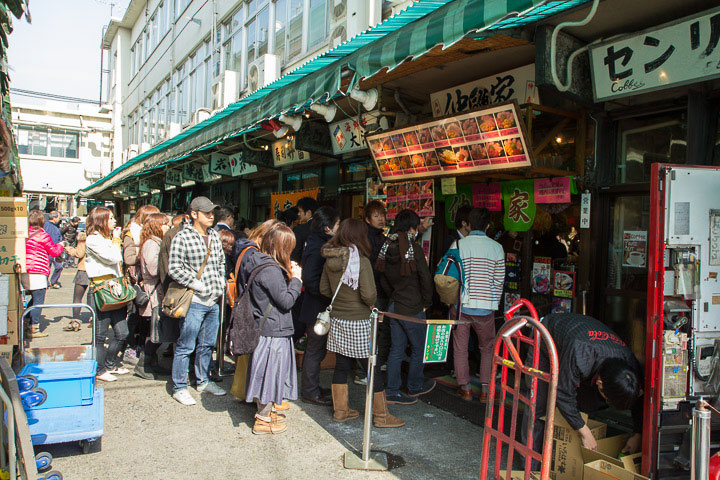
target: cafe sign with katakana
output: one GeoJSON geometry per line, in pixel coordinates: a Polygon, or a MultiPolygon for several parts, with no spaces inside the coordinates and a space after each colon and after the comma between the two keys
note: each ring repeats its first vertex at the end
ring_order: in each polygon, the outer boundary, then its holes
{"type": "Polygon", "coordinates": [[[628,36],[592,46],[589,50],[592,69],[594,96],[596,102],[712,79],[720,76],[720,7],[699,14],[628,36]]]}

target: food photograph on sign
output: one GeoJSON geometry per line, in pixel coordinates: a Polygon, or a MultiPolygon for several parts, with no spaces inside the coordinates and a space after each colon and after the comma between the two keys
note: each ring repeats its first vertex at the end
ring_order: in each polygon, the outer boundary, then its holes
{"type": "Polygon", "coordinates": [[[397,181],[423,177],[470,173],[532,166],[532,155],[527,146],[522,124],[519,120],[517,102],[511,102],[476,111],[450,117],[415,126],[402,128],[366,136],[379,176],[385,181],[397,181]]]}

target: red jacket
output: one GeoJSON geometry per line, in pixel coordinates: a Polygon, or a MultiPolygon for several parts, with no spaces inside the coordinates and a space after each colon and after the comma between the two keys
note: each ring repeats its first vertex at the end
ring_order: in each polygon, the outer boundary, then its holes
{"type": "Polygon", "coordinates": [[[30,227],[28,239],[26,239],[26,254],[27,260],[26,267],[28,273],[43,274],[47,276],[50,274],[50,257],[55,257],[60,256],[63,251],[63,245],[54,243],[49,235],[41,228],[30,227]]]}

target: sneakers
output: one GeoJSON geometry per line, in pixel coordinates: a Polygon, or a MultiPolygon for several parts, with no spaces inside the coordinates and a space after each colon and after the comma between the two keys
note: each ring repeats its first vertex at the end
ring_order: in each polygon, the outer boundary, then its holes
{"type": "Polygon", "coordinates": [[[408,390],[408,394],[413,397],[417,397],[428,393],[434,389],[436,385],[436,381],[433,379],[426,379],[423,384],[420,390],[416,391],[412,391],[408,390]]]}
{"type": "Polygon", "coordinates": [[[183,389],[177,391],[173,393],[172,397],[177,401],[183,405],[187,406],[191,406],[197,403],[191,395],[187,389],[183,389]]]}
{"type": "Polygon", "coordinates": [[[411,405],[417,403],[418,399],[404,394],[400,392],[396,394],[386,394],[387,405],[388,404],[411,405]]]}
{"type": "Polygon", "coordinates": [[[358,385],[367,386],[367,376],[363,378],[358,377],[360,376],[355,376],[354,381],[354,383],[358,385]]]}
{"type": "Polygon", "coordinates": [[[102,374],[96,376],[96,379],[108,382],[116,381],[118,379],[114,375],[107,371],[102,374]]]}
{"type": "Polygon", "coordinates": [[[114,369],[109,371],[108,373],[115,375],[124,375],[129,373],[129,370],[123,367],[117,367],[114,369]]]}
{"type": "Polygon", "coordinates": [[[203,384],[199,384],[196,386],[196,390],[201,393],[206,392],[216,396],[221,396],[226,395],[226,391],[213,382],[209,381],[203,384]]]}
{"type": "Polygon", "coordinates": [[[33,325],[29,333],[30,338],[38,338],[47,337],[49,334],[45,331],[40,331],[40,330],[38,325],[33,325]]]}

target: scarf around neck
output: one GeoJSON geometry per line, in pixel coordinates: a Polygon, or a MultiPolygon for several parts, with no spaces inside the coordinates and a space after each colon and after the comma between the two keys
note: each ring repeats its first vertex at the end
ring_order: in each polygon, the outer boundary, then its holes
{"type": "Polygon", "coordinates": [[[378,271],[385,272],[387,250],[392,242],[397,240],[399,248],[401,260],[401,265],[400,272],[401,276],[408,276],[417,271],[414,248],[413,245],[414,235],[409,233],[395,233],[388,236],[379,253],[375,266],[378,271]]]}
{"type": "Polygon", "coordinates": [[[356,291],[359,285],[360,265],[360,261],[358,249],[355,245],[349,245],[349,255],[348,264],[340,281],[356,291]]]}

